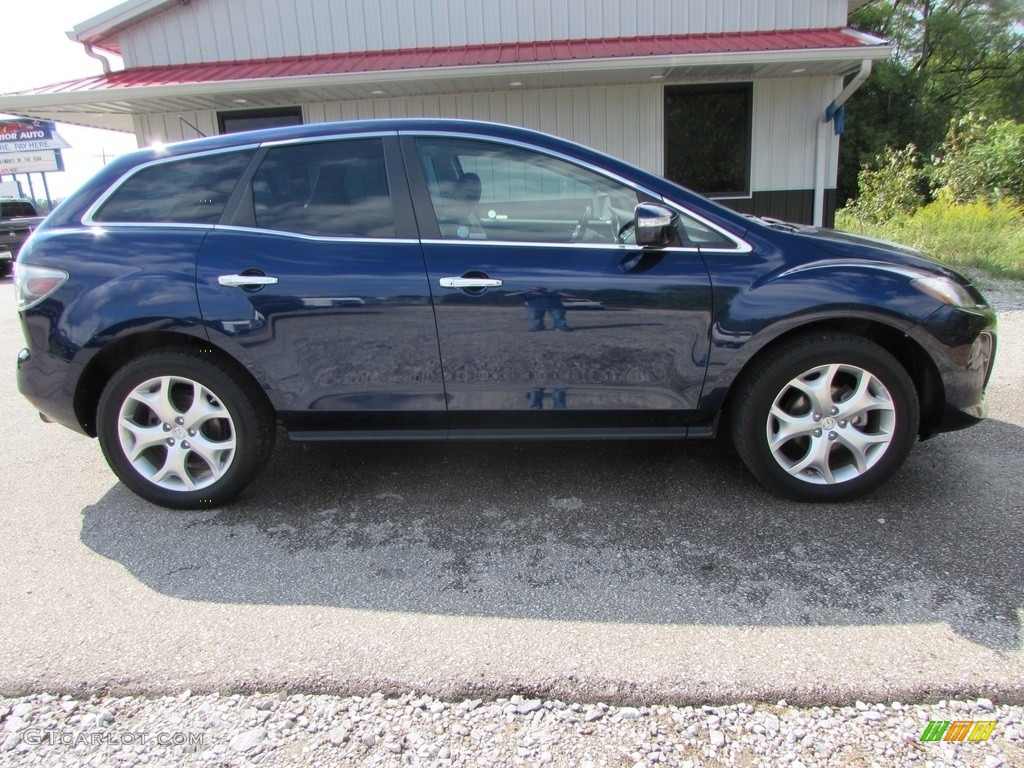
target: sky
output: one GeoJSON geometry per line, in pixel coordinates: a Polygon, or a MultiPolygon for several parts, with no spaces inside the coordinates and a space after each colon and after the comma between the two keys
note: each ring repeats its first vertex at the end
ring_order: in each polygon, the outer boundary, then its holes
{"type": "MultiPolygon", "coordinates": [[[[53,83],[102,74],[101,63],[86,56],[81,45],[68,39],[65,33],[76,25],[120,4],[120,0],[0,0],[0,27],[4,32],[2,65],[0,69],[0,93],[19,91],[53,83]]],[[[105,153],[106,161],[138,147],[134,134],[87,128],[58,123],[57,130],[72,146],[62,152],[66,171],[46,174],[52,199],[64,198],[86,181],[103,166],[105,153]]],[[[32,174],[36,197],[45,198],[40,174],[32,174]]],[[[118,57],[110,57],[114,68],[119,69],[122,65],[118,57]]],[[[23,190],[28,194],[25,174],[20,174],[23,190]]]]}

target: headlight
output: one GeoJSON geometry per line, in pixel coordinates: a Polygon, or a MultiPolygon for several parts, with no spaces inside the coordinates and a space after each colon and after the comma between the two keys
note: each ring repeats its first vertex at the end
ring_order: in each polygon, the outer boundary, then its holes
{"type": "Polygon", "coordinates": [[[14,266],[14,278],[13,282],[18,310],[25,310],[42,301],[58,289],[68,279],[69,274],[62,270],[16,262],[14,266]]]}
{"type": "Polygon", "coordinates": [[[971,308],[978,306],[978,301],[966,287],[947,277],[941,276],[928,276],[912,280],[912,285],[922,292],[948,305],[956,307],[971,308]]]}

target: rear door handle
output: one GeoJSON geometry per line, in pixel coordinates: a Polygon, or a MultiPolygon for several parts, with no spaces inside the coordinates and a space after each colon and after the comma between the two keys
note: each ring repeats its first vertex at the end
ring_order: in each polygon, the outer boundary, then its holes
{"type": "Polygon", "coordinates": [[[223,275],[218,277],[218,284],[230,287],[251,287],[277,284],[279,278],[261,275],[248,275],[236,274],[234,275],[223,275]]]}
{"type": "Polygon", "coordinates": [[[502,287],[503,281],[499,279],[483,278],[445,277],[439,279],[440,287],[454,289],[502,287]]]}

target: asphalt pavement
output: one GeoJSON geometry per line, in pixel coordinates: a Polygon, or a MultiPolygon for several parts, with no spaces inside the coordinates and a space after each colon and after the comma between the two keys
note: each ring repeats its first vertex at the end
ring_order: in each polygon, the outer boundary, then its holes
{"type": "Polygon", "coordinates": [[[579,701],[688,703],[787,700],[800,704],[985,697],[1001,703],[1024,703],[1024,311],[1002,313],[999,356],[990,392],[990,418],[978,427],[918,444],[901,472],[884,489],[857,503],[821,508],[781,501],[755,484],[727,442],[292,444],[282,436],[270,465],[239,501],[227,508],[182,513],[149,506],[118,484],[94,441],[41,421],[15,388],[14,359],[22,344],[9,278],[0,282],[0,358],[10,367],[0,382],[0,454],[6,459],[0,481],[0,695],[19,696],[34,692],[141,694],[254,690],[350,694],[417,691],[447,698],[520,694],[579,701]]]}

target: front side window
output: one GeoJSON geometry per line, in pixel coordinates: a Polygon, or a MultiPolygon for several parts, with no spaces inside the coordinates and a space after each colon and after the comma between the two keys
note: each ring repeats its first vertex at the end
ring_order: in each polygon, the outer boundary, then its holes
{"type": "Polygon", "coordinates": [[[382,139],[372,138],[296,144],[271,148],[252,180],[252,193],[256,226],[263,229],[326,237],[393,238],[396,232],[395,215],[388,185],[382,139]]]}
{"type": "Polygon", "coordinates": [[[237,182],[254,154],[253,150],[224,152],[166,161],[143,168],[131,176],[109,197],[92,217],[94,221],[106,223],[166,223],[212,225],[217,223],[237,182]]]}
{"type": "Polygon", "coordinates": [[[632,218],[639,197],[633,189],[582,167],[535,151],[483,141],[440,138],[419,138],[417,147],[438,226],[443,239],[557,243],[581,242],[618,243],[620,231],[632,218]]]}

